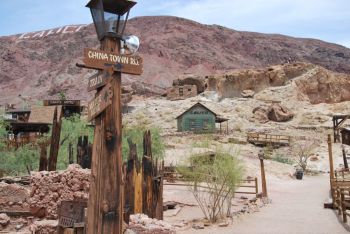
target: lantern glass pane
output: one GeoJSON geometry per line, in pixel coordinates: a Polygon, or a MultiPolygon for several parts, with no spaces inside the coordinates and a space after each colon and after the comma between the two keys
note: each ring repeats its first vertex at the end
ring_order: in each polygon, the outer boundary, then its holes
{"type": "Polygon", "coordinates": [[[117,33],[118,15],[112,13],[106,12],[104,12],[105,26],[104,24],[105,32],[110,33],[117,33]]]}
{"type": "Polygon", "coordinates": [[[90,8],[94,23],[97,34],[100,39],[104,36],[104,13],[102,1],[98,0],[97,1],[93,1],[90,6],[90,8]]]}

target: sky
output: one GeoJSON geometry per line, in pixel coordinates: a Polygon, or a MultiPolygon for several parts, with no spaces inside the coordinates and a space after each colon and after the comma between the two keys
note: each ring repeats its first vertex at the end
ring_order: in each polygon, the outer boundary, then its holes
{"type": "MultiPolygon", "coordinates": [[[[350,48],[350,0],[345,0],[139,0],[137,4],[130,12],[131,17],[155,15],[169,15],[182,17],[206,24],[218,24],[235,30],[282,34],[297,37],[314,38],[343,45],[350,48]]],[[[17,34],[54,28],[66,25],[91,23],[92,19],[88,9],[84,7],[89,0],[0,0],[0,36],[17,34]]]]}

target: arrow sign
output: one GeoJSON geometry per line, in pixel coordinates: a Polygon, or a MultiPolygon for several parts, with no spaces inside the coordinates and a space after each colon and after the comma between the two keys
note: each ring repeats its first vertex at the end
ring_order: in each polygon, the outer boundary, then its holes
{"type": "Polygon", "coordinates": [[[134,75],[141,75],[143,71],[143,59],[139,56],[121,55],[116,53],[112,53],[104,51],[85,48],[84,51],[84,57],[83,61],[84,61],[86,67],[98,69],[103,69],[107,67],[112,67],[114,71],[122,72],[122,73],[134,75]]]}
{"type": "Polygon", "coordinates": [[[110,76],[112,76],[113,72],[113,68],[111,66],[110,68],[103,70],[102,74],[100,71],[89,78],[88,83],[88,89],[86,90],[91,91],[95,90],[98,88],[105,86],[108,81],[110,76]]]}
{"type": "Polygon", "coordinates": [[[112,102],[112,95],[113,97],[111,86],[109,82],[99,93],[93,100],[88,103],[88,120],[89,122],[92,120],[105,110],[112,102]]]}

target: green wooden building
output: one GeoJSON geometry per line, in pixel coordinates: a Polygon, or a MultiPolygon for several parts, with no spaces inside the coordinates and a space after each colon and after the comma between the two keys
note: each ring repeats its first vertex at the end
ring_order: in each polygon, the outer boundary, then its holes
{"type": "Polygon", "coordinates": [[[215,123],[220,123],[220,131],[221,129],[221,123],[228,120],[224,118],[218,117],[218,115],[214,112],[202,104],[198,102],[180,115],[176,117],[177,121],[177,127],[179,132],[188,131],[192,131],[198,133],[214,133],[216,130],[215,123]]]}

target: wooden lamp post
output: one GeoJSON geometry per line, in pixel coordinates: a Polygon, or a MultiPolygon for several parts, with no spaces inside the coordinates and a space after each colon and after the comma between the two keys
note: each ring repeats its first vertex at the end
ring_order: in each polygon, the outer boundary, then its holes
{"type": "Polygon", "coordinates": [[[267,192],[266,179],[265,175],[264,162],[263,163],[264,157],[264,153],[261,149],[258,154],[258,155],[260,162],[261,175],[262,187],[262,196],[263,198],[267,198],[267,192]]]}
{"type": "Polygon", "coordinates": [[[87,5],[91,12],[98,38],[101,43],[101,50],[85,49],[84,67],[99,70],[103,75],[101,78],[93,80],[93,84],[89,84],[88,91],[97,89],[95,99],[90,102],[88,106],[88,120],[95,120],[95,127],[91,171],[91,179],[89,199],[88,204],[86,233],[91,234],[101,233],[116,234],[122,233],[123,215],[123,192],[124,186],[122,166],[122,116],[121,93],[121,73],[136,74],[140,74],[140,72],[133,72],[136,68],[142,71],[141,64],[142,60],[134,56],[128,56],[120,54],[121,48],[121,42],[125,29],[130,9],[137,3],[131,0],[91,0],[87,5]]]}

